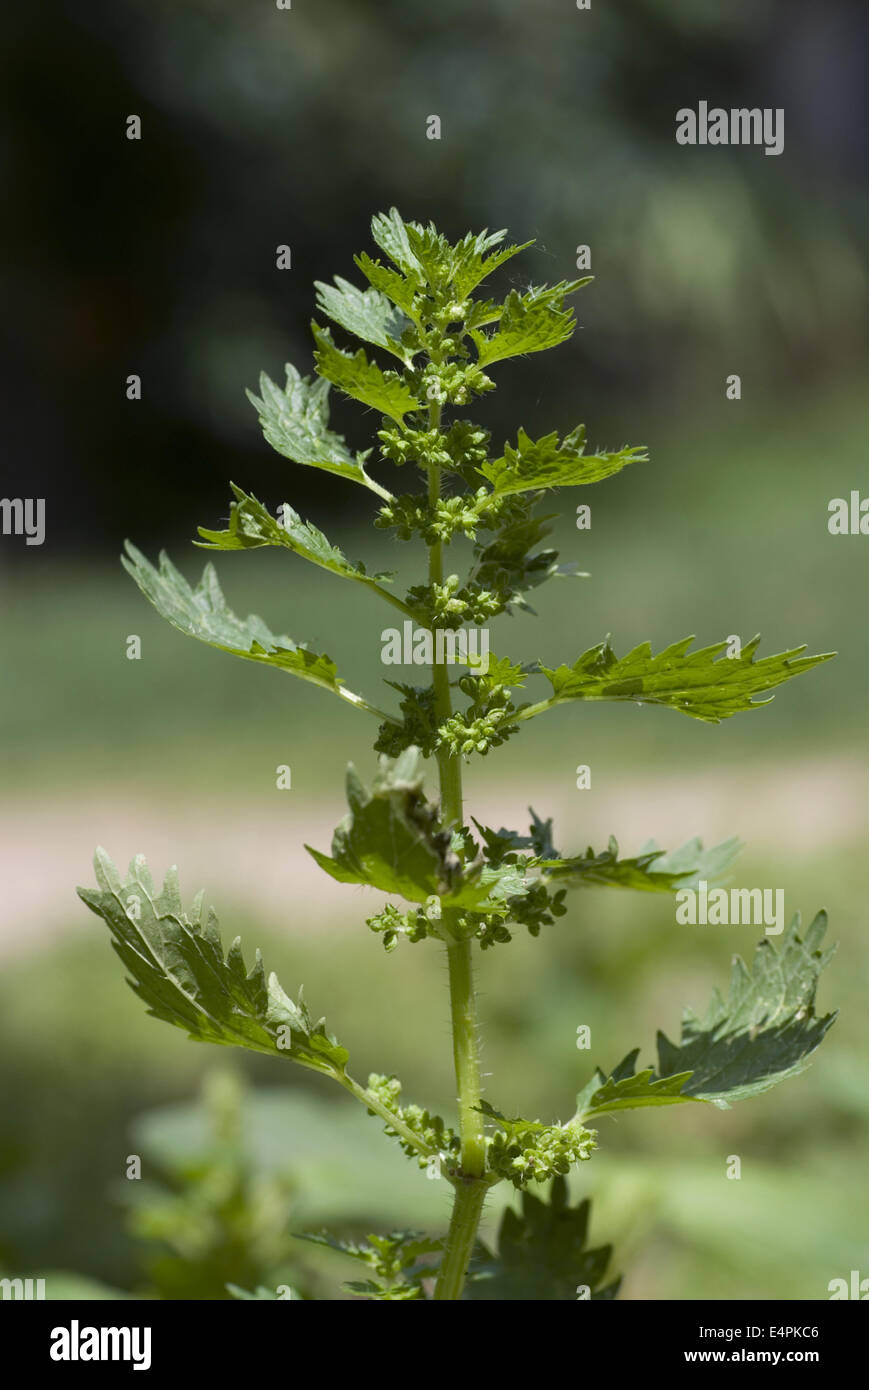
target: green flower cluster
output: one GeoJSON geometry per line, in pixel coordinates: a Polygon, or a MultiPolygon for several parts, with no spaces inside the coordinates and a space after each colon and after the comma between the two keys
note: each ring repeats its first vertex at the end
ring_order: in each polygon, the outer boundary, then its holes
{"type": "Polygon", "coordinates": [[[503,1128],[497,1128],[488,1141],[488,1166],[492,1175],[510,1180],[517,1189],[531,1182],[540,1182],[567,1173],[573,1164],[589,1159],[596,1144],[596,1131],[588,1130],[574,1120],[564,1125],[547,1126],[523,1121],[503,1121],[503,1128]]]}
{"type": "Polygon", "coordinates": [[[437,747],[446,747],[452,755],[461,755],[466,758],[475,752],[484,755],[491,749],[503,743],[520,728],[513,718],[518,709],[512,700],[512,685],[524,681],[522,669],[507,662],[496,662],[485,675],[469,674],[459,679],[458,686],[471,702],[465,711],[456,712],[438,728],[437,747]]]}
{"type": "Polygon", "coordinates": [[[515,707],[509,702],[502,708],[494,708],[474,717],[470,711],[456,713],[438,728],[437,746],[447,748],[451,755],[461,755],[467,759],[474,752],[485,755],[493,748],[503,744],[513,734],[519,731],[519,724],[509,722],[511,714],[515,712],[515,707]]]}
{"type": "Polygon", "coordinates": [[[411,943],[416,943],[435,933],[431,932],[429,921],[423,909],[418,907],[402,913],[390,903],[382,911],[365,920],[367,925],[374,933],[382,933],[382,943],[386,952],[391,952],[397,946],[400,935],[405,935],[411,943]]]}
{"type": "Polygon", "coordinates": [[[450,574],[442,584],[413,585],[407,592],[406,601],[415,611],[425,615],[427,626],[457,629],[467,623],[481,625],[502,611],[502,603],[499,595],[472,581],[462,585],[459,576],[450,574]]]}
{"type": "MultiPolygon", "coordinates": [[[[367,1087],[385,1107],[423,1142],[431,1154],[440,1154],[450,1164],[453,1159],[457,1167],[461,1148],[460,1136],[447,1126],[441,1117],[432,1115],[428,1110],[416,1105],[401,1106],[400,1099],[402,1087],[399,1078],[372,1073],[368,1079],[367,1087]]],[[[427,1167],[428,1157],[404,1139],[391,1126],[386,1125],[385,1131],[389,1136],[398,1138],[400,1146],[407,1155],[418,1160],[420,1167],[427,1167]]]]}
{"type": "Polygon", "coordinates": [[[374,523],[380,529],[395,528],[398,538],[405,541],[417,534],[430,546],[439,542],[448,543],[456,533],[464,534],[473,540],[481,523],[481,511],[485,506],[489,494],[485,488],[480,488],[476,493],[441,497],[433,504],[418,494],[403,494],[382,506],[374,523]]]}
{"type": "Polygon", "coordinates": [[[472,487],[478,487],[480,480],[477,470],[488,461],[487,446],[491,437],[489,432],[470,421],[456,420],[446,429],[421,428],[417,429],[405,425],[390,424],[378,431],[382,457],[400,466],[413,461],[424,470],[433,465],[458,474],[472,487]]]}

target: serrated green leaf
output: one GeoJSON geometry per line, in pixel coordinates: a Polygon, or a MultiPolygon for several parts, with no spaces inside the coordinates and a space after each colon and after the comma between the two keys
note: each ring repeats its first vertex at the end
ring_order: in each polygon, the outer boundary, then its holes
{"type": "Polygon", "coordinates": [[[611,836],[607,850],[596,855],[590,846],[584,855],[543,859],[536,862],[547,878],[567,887],[586,886],[616,886],[654,892],[668,892],[695,887],[701,879],[711,882],[727,870],[739,852],[741,844],[735,837],[705,851],[699,838],[692,839],[675,851],[665,853],[651,844],[636,858],[618,859],[618,843],[611,836]]]}
{"type": "Polygon", "coordinates": [[[534,442],[522,428],[518,433],[516,447],[506,446],[503,457],[484,463],[477,471],[491,484],[495,497],[547,488],[594,483],[612,475],[634,462],[647,461],[648,455],[644,447],[626,447],[617,451],[585,455],[585,429],[581,426],[560,441],[555,431],[534,442]]]}
{"type": "Polygon", "coordinates": [[[532,850],[532,855],[521,858],[525,868],[538,868],[547,882],[557,882],[560,887],[615,886],[654,892],[672,892],[695,888],[701,879],[712,883],[729,869],[742,847],[736,836],[704,851],[701,839],[695,837],[674,851],[663,851],[651,840],[635,858],[620,859],[617,841],[611,836],[607,848],[597,855],[590,846],[583,855],[563,856],[554,847],[551,818],[544,822],[531,809],[532,823],[528,837],[503,828],[497,832],[474,821],[483,838],[487,860],[494,863],[516,862],[521,851],[532,850]]]}
{"type": "Polygon", "coordinates": [[[375,288],[362,290],[337,275],[332,286],[319,281],[314,283],[317,290],[317,307],[330,318],[350,333],[390,352],[407,365],[412,362],[413,354],[403,347],[399,340],[410,323],[409,316],[397,309],[386,294],[375,288]]]}
{"type": "MultiPolygon", "coordinates": [[[[500,266],[534,242],[498,248],[506,235],[506,231],[470,233],[453,245],[431,223],[427,228],[415,223],[402,223],[403,239],[393,221],[386,236],[398,255],[387,252],[407,274],[413,274],[417,281],[423,277],[428,286],[437,291],[450,287],[456,302],[460,303],[486,278],[500,266]]],[[[487,316],[486,322],[500,317],[502,310],[499,306],[497,311],[487,316]]],[[[383,249],[388,249],[383,241],[379,242],[383,249]]]]}
{"type": "Polygon", "coordinates": [[[421,274],[422,269],[411,248],[406,227],[414,224],[406,224],[397,209],[392,207],[387,214],[376,214],[372,219],[371,226],[372,238],[381,249],[405,275],[412,276],[421,274]]]}
{"type": "Polygon", "coordinates": [[[761,639],[758,635],[743,647],[739,656],[722,656],[729,644],[726,640],[688,654],[694,636],[680,640],[653,656],[649,642],[641,644],[619,659],[607,641],[587,650],[572,666],[563,665],[555,669],[541,665],[539,669],[552,683],[553,695],[548,705],[570,700],[616,700],[666,705],[699,720],[716,723],[741,711],[756,709],[769,702],[752,698],[771,690],[787,680],[831,658],[835,652],[801,658],[805,645],[754,662],[753,656],[761,639]]]}
{"type": "Polygon", "coordinates": [[[496,331],[489,335],[475,329],[469,331],[477,349],[479,366],[483,368],[497,361],[557,346],[572,335],[575,325],[574,310],[563,308],[564,298],[589,283],[592,276],[551,286],[534,287],[524,293],[512,290],[505,301],[496,331]]]}
{"type": "Polygon", "coordinates": [[[341,577],[359,582],[377,589],[380,583],[391,581],[392,576],[385,572],[368,575],[363,564],[352,565],[338,547],[331,544],[320,530],[312,524],[304,522],[288,503],[282,503],[280,522],[256,498],[231,483],[235,499],[231,509],[228,529],[219,532],[198,527],[204,542],[197,542],[201,549],[236,550],[272,546],[287,548],[309,561],[341,577]]]}
{"type": "Polygon", "coordinates": [[[803,941],[798,934],[800,919],[797,914],[778,952],[767,938],[758,944],[750,971],[740,956],[734,956],[728,1001],[716,991],[702,1021],[690,1010],[684,1011],[680,1043],[675,1045],[660,1031],[657,1036],[658,1068],[634,1072],[639,1049],[632,1051],[606,1079],[600,1069],[577,1098],[577,1114],[583,1122],[613,1110],[690,1101],[707,1101],[723,1106],[761,1093],[787,1078],[801,1073],[835,1019],[835,1013],[817,1017],[814,1002],[819,975],[835,949],[820,950],[827,923],[825,912],[816,915],[803,941]]]}
{"type": "Polygon", "coordinates": [[[464,333],[469,334],[470,330],[498,322],[503,312],[504,305],[493,300],[482,300],[476,299],[471,301],[464,322],[464,333]]]}
{"type": "Polygon", "coordinates": [[[819,911],[802,940],[799,935],[800,917],[797,913],[778,951],[768,938],[758,944],[750,970],[739,955],[734,957],[727,1001],[716,991],[702,1020],[689,1009],[684,1012],[679,1046],[671,1043],[662,1032],[657,1039],[660,1073],[665,1074],[691,1069],[692,1075],[685,1092],[700,1099],[733,1101],[755,1095],[804,1070],[837,1015],[815,1016],[814,1002],[819,977],[836,949],[820,950],[827,927],[827,914],[819,911]]]}
{"type": "Polygon", "coordinates": [[[180,631],[221,650],[283,670],[340,695],[343,683],[331,658],[308,651],[286,636],[273,634],[259,616],[251,615],[242,621],[227,606],[213,566],[207,565],[199,584],[193,589],[162,551],[159,570],[154,568],[132,543],[127,541],[122,563],[142,592],[162,616],[180,631]]]}
{"type": "Polygon", "coordinates": [[[321,377],[336,385],[349,396],[401,424],[406,413],[422,409],[422,404],[415,398],[398,373],[382,371],[376,363],[369,361],[364,350],[360,349],[354,354],[345,353],[335,345],[328,330],[323,329],[313,322],[312,329],[316,344],[315,359],[317,370],[321,377]]]}
{"type": "Polygon", "coordinates": [[[699,1100],[700,1098],[683,1094],[683,1089],[691,1075],[690,1071],[656,1077],[654,1069],[648,1068],[637,1073],[634,1069],[639,1049],[634,1049],[607,1078],[598,1070],[577,1098],[577,1113],[582,1120],[621,1110],[661,1106],[699,1100]]]}
{"type": "Polygon", "coordinates": [[[273,973],[266,978],[259,951],[249,972],[246,968],[238,938],[232,944],[225,958],[214,910],[203,911],[203,894],[197,896],[188,915],[183,910],[175,868],[167,872],[162,891],[158,894],[143,856],[135,858],[123,883],[108,854],[98,848],[94,862],[98,890],[78,888],[80,899],[105,921],[112,935],[114,948],[129,972],[129,982],[152,1016],[184,1029],[193,1040],[234,1046],[291,1059],[306,1067],[337,1076],[343,1075],[348,1053],[324,1029],[324,1021],[312,1022],[301,994],[296,1004],[288,998],[273,973]]]}
{"type": "MultiPolygon", "coordinates": [[[[469,233],[453,245],[431,222],[427,227],[415,222],[405,222],[393,207],[389,214],[376,217],[372,223],[372,233],[376,242],[417,286],[424,285],[436,293],[451,289],[454,300],[461,303],[479,283],[505,262],[532,244],[515,245],[497,250],[506,235],[506,231],[469,233]]],[[[501,308],[491,318],[500,317],[501,308]]]]}
{"type": "Polygon", "coordinates": [[[419,326],[419,317],[416,304],[416,295],[420,285],[419,276],[415,274],[404,275],[383,265],[379,260],[374,260],[364,253],[353,257],[355,263],[369,281],[372,287],[390,300],[410,320],[419,326]]]}
{"type": "Polygon", "coordinates": [[[314,467],[359,483],[386,500],[392,500],[391,495],[366,474],[364,464],[371,451],[353,455],[346,446],[343,437],[328,428],[328,398],[330,387],[328,380],[302,377],[291,364],[286,364],[287,385],[283,391],[263,372],[260,377],[260,398],[247,390],[248,398],[257,410],[265,438],[278,453],[301,465],[314,467]]]}
{"type": "Polygon", "coordinates": [[[379,773],[370,791],[364,787],[352,766],[347,773],[347,795],[350,811],[334,832],[331,857],[306,845],[314,860],[336,881],[368,885],[424,906],[432,898],[440,898],[443,906],[483,911],[500,907],[508,898],[523,891],[523,874],[515,866],[491,867],[480,862],[466,867],[453,850],[453,835],[438,820],[436,808],[427,801],[422,790],[424,776],[418,747],[411,746],[395,760],[381,757],[379,773]]]}
{"type": "Polygon", "coordinates": [[[489,861],[497,863],[505,859],[509,862],[515,862],[520,850],[533,849],[533,857],[522,861],[531,865],[558,857],[552,838],[552,817],[544,821],[529,807],[532,820],[527,837],[503,827],[496,831],[483,825],[472,817],[484,841],[486,857],[489,861]]]}
{"type": "Polygon", "coordinates": [[[452,282],[457,300],[462,301],[486,278],[507,261],[534,244],[533,240],[520,244],[513,244],[494,251],[506,235],[506,229],[490,234],[486,230],[476,235],[470,233],[453,248],[452,282]]]}
{"type": "MultiPolygon", "coordinates": [[[[654,873],[667,875],[675,881],[679,879],[678,888],[684,889],[697,887],[701,879],[711,882],[721,878],[729,869],[743,847],[738,837],[732,837],[716,846],[704,849],[701,839],[695,837],[676,849],[664,852],[655,862],[654,873]]],[[[643,848],[643,853],[657,853],[657,846],[652,841],[643,848]]]]}
{"type": "Polygon", "coordinates": [[[603,1285],[612,1252],[610,1246],[586,1249],[591,1202],[586,1199],[575,1208],[568,1207],[566,1184],[561,1176],[553,1180],[548,1203],[523,1191],[521,1215],[509,1207],[504,1211],[498,1237],[498,1252],[495,1256],[480,1242],[474,1256],[464,1297],[470,1301],[577,1301],[579,1288],[587,1287],[593,1301],[614,1299],[621,1280],[603,1285]]]}

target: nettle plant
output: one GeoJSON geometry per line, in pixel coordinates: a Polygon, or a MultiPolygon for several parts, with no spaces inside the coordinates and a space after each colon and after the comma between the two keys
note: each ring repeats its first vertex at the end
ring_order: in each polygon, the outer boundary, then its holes
{"type": "Polygon", "coordinates": [[[314,322],[315,377],[303,377],[290,365],[283,390],[263,375],[255,404],[267,441],[284,457],[357,484],[380,499],[375,524],[427,548],[427,575],[401,598],[388,589],[391,577],[354,564],[285,502],[277,515],[236,486],[227,530],[200,530],[201,545],[218,551],[280,546],[385,600],[400,612],[431,671],[427,685],[393,683],[400,711],[383,711],[346,686],[332,660],[229,610],[211,564],[193,589],[163,554],[156,569],[128,542],[124,565],[154,607],[180,631],[227,652],[303,678],[377,720],[379,768],[369,788],[349,769],[349,812],[334,834],[331,855],[309,849],[321,869],[342,883],[367,885],[393,898],[366,923],[391,951],[401,937],[447,952],[458,1127],[403,1098],[396,1076],[372,1074],[363,1086],[348,1070],[348,1051],[257,962],[248,971],[237,939],[224,956],[215,915],[198,897],[185,913],[173,869],[158,894],[140,856],[123,882],[105,852],[96,853],[97,890],[79,890],[84,902],[105,920],[134,989],[152,1013],[202,1041],[241,1046],[317,1071],[351,1093],[420,1167],[439,1172],[454,1189],[450,1228],[442,1240],[404,1231],[337,1246],[362,1263],[367,1278],[348,1287],[370,1299],[561,1299],[614,1297],[619,1281],[606,1282],[609,1248],[587,1249],[588,1202],[569,1207],[564,1174],[593,1155],[599,1118],[632,1108],[703,1103],[726,1107],[801,1071],[834,1019],[813,1011],[826,922],[821,912],[801,939],[796,916],[778,950],[764,938],[749,967],[736,957],[727,999],[716,992],[705,1016],[686,1011],[677,1044],[658,1033],[656,1065],[637,1066],[639,1048],[587,1078],[565,1123],[507,1117],[483,1096],[474,979],[475,954],[509,942],[517,925],[535,937],[565,913],[567,890],[595,885],[670,894],[713,880],[729,866],[738,846],[733,840],[706,852],[696,839],[669,854],[649,845],[636,858],[621,858],[614,839],[603,852],[559,853],[550,823],[534,816],[528,835],[464,820],[462,762],[507,743],[528,721],[564,704],[592,700],[647,702],[713,723],[762,703],[755,698],[827,659],[794,650],[756,660],[757,639],[690,650],[694,638],[681,639],[655,655],[646,642],[620,658],[606,640],[554,669],[487,653],[455,681],[432,636],[461,633],[528,605],[526,594],[552,577],[572,574],[543,543],[549,518],[534,513],[546,490],[595,483],[648,456],[642,448],[587,452],[584,427],[532,440],[524,431],[492,456],[489,432],[466,418],[444,418],[494,387],[488,371],[499,361],[557,346],[570,338],[576,322],[565,301],[589,279],[510,291],[502,302],[475,293],[486,279],[526,246],[503,246],[505,233],[469,235],[452,245],[433,227],[406,223],[395,209],[372,220],[372,237],[391,265],[362,253],[355,262],[370,286],[362,290],[340,278],[317,286],[319,312],[398,362],[392,370],[335,344],[330,330],[314,322]],[[331,385],[383,417],[377,435],[380,457],[405,467],[423,486],[395,497],[370,475],[372,449],[354,455],[327,423],[331,385]],[[523,1190],[521,1214],[507,1208],[494,1252],[476,1234],[486,1196],[501,1181],[523,1190]],[[464,579],[446,561],[454,538],[467,537],[474,558],[464,579]],[[425,759],[436,761],[440,798],[428,799],[423,786],[425,759]],[[548,682],[548,694],[531,702],[519,698],[529,680],[548,682]],[[523,1189],[552,1180],[546,1196],[523,1189]]]}

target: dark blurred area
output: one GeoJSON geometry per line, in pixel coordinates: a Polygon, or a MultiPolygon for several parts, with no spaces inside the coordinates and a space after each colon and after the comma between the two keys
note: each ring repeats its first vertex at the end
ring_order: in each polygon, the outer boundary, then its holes
{"type": "MultiPolygon", "coordinates": [[[[869,154],[869,11],[860,0],[723,3],[714,0],[610,0],[581,13],[566,1],[415,4],[391,0],[294,0],[292,10],[220,0],[92,0],[16,7],[7,15],[3,63],[5,220],[4,492],[47,498],[49,551],[115,554],[122,535],[170,540],[225,512],[230,477],[328,516],[361,500],[312,470],[291,470],[265,447],[243,391],[264,368],[280,380],[285,359],[308,371],[314,278],[355,277],[352,252],[368,247],[369,216],[391,204],[456,236],[487,225],[539,243],[513,274],[548,282],[573,274],[577,244],[590,244],[597,283],[577,303],[582,332],[538,372],[507,363],[503,391],[480,407],[495,432],[534,425],[545,370],[547,425],[557,401],[565,428],[587,416],[593,437],[627,436],[624,401],[694,413],[727,370],[752,371],[768,396],[820,385],[851,370],[864,351],[867,302],[865,171],[869,154]],[[685,148],[674,143],[674,111],[700,101],[785,108],[785,153],[769,158],[758,147],[685,148]],[[142,377],[142,401],[126,400],[126,377],[142,377]],[[424,138],[430,112],[443,120],[440,142],[424,138]],[[275,248],[291,246],[292,270],[276,269],[275,248]],[[141,116],[142,139],[125,138],[129,114],[141,116]]],[[[338,404],[334,416],[358,448],[368,444],[367,421],[338,404]]],[[[5,545],[5,560],[26,559],[23,547],[5,545]]]]}

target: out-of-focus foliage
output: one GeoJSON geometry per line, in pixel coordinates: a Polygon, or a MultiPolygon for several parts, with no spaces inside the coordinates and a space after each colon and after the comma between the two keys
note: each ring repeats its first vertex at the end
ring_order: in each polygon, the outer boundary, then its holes
{"type": "Polygon", "coordinates": [[[127,1181],[122,1192],[128,1209],[127,1228],[137,1244],[145,1281],[140,1291],[146,1296],[170,1299],[226,1299],[230,1281],[245,1287],[283,1284],[291,1272],[304,1280],[291,1234],[295,1189],[290,1172],[263,1173],[251,1155],[242,1130],[241,1093],[238,1079],[230,1072],[215,1072],[208,1078],[203,1099],[210,1129],[199,1152],[180,1154],[155,1165],[146,1151],[142,1179],[127,1181]]]}

